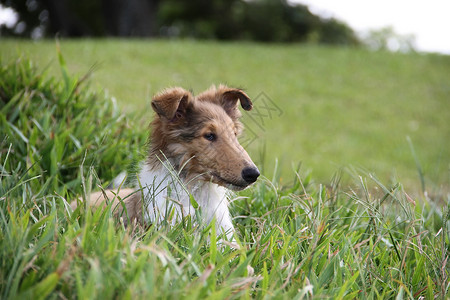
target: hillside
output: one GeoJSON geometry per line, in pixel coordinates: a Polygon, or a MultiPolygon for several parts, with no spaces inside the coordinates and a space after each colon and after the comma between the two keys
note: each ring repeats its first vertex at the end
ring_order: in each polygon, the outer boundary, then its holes
{"type": "MultiPolygon", "coordinates": [[[[166,222],[125,227],[123,222],[114,217],[112,203],[101,209],[93,210],[83,204],[72,210],[69,203],[76,199],[86,199],[93,190],[103,186],[126,166],[140,158],[139,144],[145,141],[149,109],[137,112],[142,104],[128,105],[124,99],[121,105],[129,109],[128,116],[121,114],[114,100],[90,88],[85,77],[74,78],[66,68],[64,56],[57,54],[59,63],[53,63],[50,72],[60,71],[63,77],[57,78],[43,72],[29,59],[17,59],[0,65],[0,299],[314,299],[319,298],[348,299],[449,299],[450,213],[448,189],[436,189],[435,193],[412,193],[420,184],[408,186],[377,179],[357,170],[351,187],[334,177],[328,185],[302,171],[298,175],[286,168],[281,171],[296,180],[289,184],[280,180],[260,177],[253,186],[237,194],[230,194],[230,208],[236,230],[234,242],[226,241],[226,236],[217,236],[215,225],[201,222],[201,208],[174,224],[166,222]]],[[[332,80],[327,84],[309,81],[300,98],[273,98],[271,91],[261,95],[249,88],[249,92],[260,96],[254,99],[260,115],[248,115],[245,121],[249,127],[258,125],[260,135],[248,147],[256,147],[263,137],[267,139],[268,147],[294,156],[305,149],[297,146],[316,137],[303,129],[312,124],[331,142],[335,136],[333,126],[355,124],[353,129],[365,129],[370,120],[386,121],[385,111],[380,108],[379,115],[352,116],[353,111],[365,112],[379,107],[375,105],[362,109],[357,97],[351,106],[330,105],[333,97],[342,102],[353,88],[335,93],[332,80]],[[302,118],[317,115],[304,124],[302,118]],[[273,112],[272,118],[261,112],[273,112]],[[284,134],[275,136],[272,129],[284,134]]],[[[310,48],[303,56],[321,54],[346,56],[352,53],[367,58],[372,56],[367,53],[334,49],[310,48]]],[[[206,51],[219,45],[157,43],[141,47],[183,47],[206,51]]],[[[289,93],[288,84],[279,79],[277,86],[267,86],[265,90],[289,93]]],[[[246,45],[257,53],[288,51],[264,46],[246,45]]],[[[391,114],[398,118],[418,105],[405,106],[391,114]]],[[[334,153],[340,147],[356,153],[345,139],[341,144],[332,144],[334,153]]],[[[433,151],[430,145],[414,144],[415,153],[433,151]]],[[[37,56],[47,44],[29,45],[37,56]]],[[[254,72],[254,85],[265,78],[262,74],[254,72]]],[[[382,132],[389,142],[396,131],[382,132]]],[[[313,151],[304,156],[305,165],[311,162],[313,151]]],[[[441,139],[447,127],[435,131],[441,139]]],[[[79,45],[96,45],[107,44],[89,41],[79,45]]],[[[235,45],[224,45],[231,50],[244,49],[235,45]]],[[[266,161],[273,160],[274,154],[266,152],[266,161]]],[[[355,75],[355,82],[362,86],[364,81],[355,75]]],[[[297,84],[291,83],[292,91],[299,91],[297,84]]],[[[361,145],[370,139],[360,135],[361,145]]],[[[66,49],[79,47],[74,45],[63,44],[66,49]]],[[[382,151],[383,143],[371,152],[382,151]]],[[[282,67],[263,64],[274,70],[282,67]]],[[[386,56],[398,63],[397,56],[386,56]]],[[[329,171],[326,163],[318,167],[329,171]]],[[[122,72],[121,78],[134,75],[122,72]]],[[[242,68],[235,73],[243,73],[248,69],[242,68]]],[[[330,74],[324,73],[323,77],[330,80],[330,74]]],[[[80,62],[74,55],[71,62],[80,62]]],[[[446,115],[444,110],[436,119],[446,115]]],[[[95,86],[100,79],[94,76],[95,86]]],[[[421,122],[416,131],[421,132],[421,122]]]]}
{"type": "MultiPolygon", "coordinates": [[[[329,182],[334,174],[343,167],[344,181],[349,177],[347,170],[355,167],[375,174],[384,180],[399,181],[420,190],[419,168],[423,172],[427,188],[449,184],[450,148],[450,84],[447,77],[450,72],[450,57],[434,55],[377,53],[351,48],[331,48],[309,45],[270,45],[246,43],[224,43],[180,41],[96,40],[62,40],[61,48],[70,72],[81,75],[93,70],[91,83],[95,89],[101,88],[116,98],[123,111],[137,113],[146,124],[151,116],[150,101],[153,94],[165,87],[178,85],[200,92],[212,84],[223,83],[244,88],[255,101],[256,110],[244,119],[247,126],[247,140],[251,142],[248,148],[268,178],[272,178],[275,158],[279,161],[278,169],[284,182],[292,180],[292,168],[302,162],[301,173],[312,172],[312,177],[321,182],[329,182]]],[[[42,68],[48,66],[50,73],[59,76],[55,41],[33,42],[4,39],[0,45],[0,55],[5,62],[22,55],[30,58],[42,68]]]]}

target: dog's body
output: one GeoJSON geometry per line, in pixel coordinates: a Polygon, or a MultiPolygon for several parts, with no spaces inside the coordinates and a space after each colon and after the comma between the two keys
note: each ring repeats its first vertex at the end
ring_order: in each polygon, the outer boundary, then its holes
{"type": "Polygon", "coordinates": [[[152,99],[152,107],[157,114],[152,124],[152,130],[149,155],[138,176],[135,190],[126,189],[117,191],[98,192],[91,195],[90,202],[96,205],[105,202],[105,196],[109,199],[117,202],[117,213],[125,219],[145,224],[149,223],[158,224],[164,220],[172,224],[189,215],[194,216],[197,204],[201,210],[202,221],[208,223],[215,219],[218,233],[225,232],[230,239],[234,231],[228,207],[227,188],[240,191],[257,180],[259,172],[247,153],[238,142],[237,137],[241,131],[240,114],[238,107],[238,100],[245,111],[253,108],[250,99],[243,91],[222,86],[214,87],[195,97],[189,92],[180,88],[167,89],[152,99]],[[125,203],[126,210],[122,209],[125,203]]]}

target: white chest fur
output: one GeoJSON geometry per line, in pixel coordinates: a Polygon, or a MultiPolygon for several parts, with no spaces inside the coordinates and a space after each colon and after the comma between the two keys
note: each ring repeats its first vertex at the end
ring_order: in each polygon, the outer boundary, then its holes
{"type": "Polygon", "coordinates": [[[208,224],[215,219],[217,230],[227,234],[228,239],[231,239],[234,231],[228,207],[227,189],[211,182],[207,182],[201,181],[189,184],[183,183],[169,164],[162,165],[158,170],[151,169],[149,165],[144,164],[139,175],[139,179],[138,186],[142,187],[144,211],[144,218],[146,222],[160,224],[164,221],[174,224],[189,215],[195,220],[196,213],[194,207],[191,202],[191,195],[199,207],[202,221],[208,224]]]}

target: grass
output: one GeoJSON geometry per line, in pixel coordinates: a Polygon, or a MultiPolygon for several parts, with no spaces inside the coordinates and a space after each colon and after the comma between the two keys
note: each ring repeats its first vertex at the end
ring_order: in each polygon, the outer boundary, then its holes
{"type": "Polygon", "coordinates": [[[118,112],[110,98],[91,91],[84,77],[70,76],[62,55],[58,55],[60,80],[47,73],[43,73],[25,58],[1,65],[0,100],[1,120],[0,187],[0,294],[2,299],[53,299],[57,298],[102,299],[190,298],[233,299],[265,298],[286,299],[337,298],[388,299],[447,299],[450,295],[450,196],[444,188],[437,193],[413,194],[399,182],[385,184],[373,175],[350,169],[351,186],[342,183],[342,175],[338,171],[325,186],[308,172],[290,172],[292,179],[289,185],[277,178],[263,178],[254,186],[238,194],[231,205],[239,247],[233,250],[227,242],[217,243],[215,228],[196,225],[189,217],[173,228],[124,228],[112,218],[111,208],[95,211],[82,208],[72,211],[67,205],[76,195],[87,196],[92,186],[106,182],[126,164],[140,159],[139,147],[146,134],[146,128],[135,118],[128,118],[118,112]]]}
{"type": "MultiPolygon", "coordinates": [[[[10,201],[8,207],[2,207],[1,278],[2,299],[33,298],[79,298],[83,299],[140,298],[196,298],[232,299],[265,298],[289,299],[326,298],[349,299],[354,298],[373,299],[406,298],[445,299],[449,296],[448,265],[449,250],[448,207],[444,210],[429,202],[413,205],[400,186],[376,196],[351,194],[346,195],[339,189],[328,191],[320,186],[298,186],[289,191],[281,190],[268,181],[260,183],[246,193],[246,197],[233,205],[239,236],[240,249],[232,249],[226,245],[216,246],[212,229],[181,224],[173,229],[126,230],[111,221],[109,210],[102,212],[81,211],[78,219],[65,208],[65,198],[55,196],[25,204],[10,201]]],[[[361,190],[367,190],[366,184],[361,182],[361,190]]]]}
{"type": "MultiPolygon", "coordinates": [[[[315,178],[321,182],[329,181],[335,171],[341,168],[358,167],[376,174],[386,182],[400,181],[410,188],[420,191],[417,168],[418,162],[428,191],[449,187],[450,145],[450,101],[450,85],[447,79],[450,68],[450,56],[407,54],[396,54],[385,52],[370,52],[363,49],[343,48],[332,48],[310,45],[270,45],[246,43],[219,43],[209,42],[122,40],[61,40],[61,48],[67,61],[68,71],[82,76],[94,66],[91,84],[96,89],[105,89],[110,96],[114,96],[122,109],[127,112],[139,112],[138,116],[146,124],[151,115],[150,98],[158,91],[168,86],[179,85],[200,92],[214,83],[227,83],[233,86],[244,87],[260,110],[247,114],[245,121],[250,140],[254,140],[248,148],[265,174],[272,179],[274,157],[278,159],[280,177],[286,183],[292,181],[292,165],[302,162],[303,170],[311,170],[315,178]],[[260,99],[270,98],[269,111],[260,99]],[[415,157],[410,146],[414,148],[415,157]]],[[[59,72],[54,41],[33,42],[20,40],[1,40],[0,55],[5,62],[14,61],[19,55],[25,55],[42,66],[47,66],[50,74],[59,76],[59,72]]],[[[344,173],[343,181],[348,183],[352,180],[344,173]]]]}
{"type": "MultiPolygon", "coordinates": [[[[0,70],[0,125],[0,147],[2,156],[6,156],[2,171],[6,174],[17,174],[21,181],[29,181],[35,187],[42,187],[38,195],[51,192],[79,194],[81,185],[80,166],[85,173],[94,166],[98,176],[107,182],[123,170],[120,165],[129,165],[140,150],[140,145],[145,138],[145,134],[137,134],[129,130],[128,120],[121,114],[113,101],[82,87],[86,78],[69,77],[63,57],[60,55],[63,80],[58,81],[39,72],[30,60],[22,59],[2,66],[0,70]]],[[[10,187],[5,179],[0,188],[0,192],[7,192],[10,187]]]]}

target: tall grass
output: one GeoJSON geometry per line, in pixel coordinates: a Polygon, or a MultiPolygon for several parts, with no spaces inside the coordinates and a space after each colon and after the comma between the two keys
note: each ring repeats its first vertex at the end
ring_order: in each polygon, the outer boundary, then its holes
{"type": "MultiPolygon", "coordinates": [[[[255,186],[240,193],[231,204],[239,247],[232,247],[226,242],[216,243],[215,227],[195,225],[189,218],[172,228],[124,228],[112,218],[110,208],[94,211],[82,209],[72,212],[67,203],[98,177],[107,181],[126,164],[138,158],[138,149],[145,131],[116,112],[110,99],[104,99],[83,86],[84,81],[67,76],[60,82],[41,74],[29,60],[21,59],[14,63],[1,66],[1,134],[2,138],[0,164],[0,294],[2,299],[44,299],[48,298],[111,299],[185,298],[189,299],[262,298],[290,299],[331,298],[341,299],[408,298],[445,299],[450,296],[449,272],[450,240],[450,196],[411,198],[400,183],[387,187],[371,174],[361,176],[355,171],[348,171],[354,178],[353,188],[341,186],[338,173],[328,187],[315,182],[304,172],[292,173],[295,179],[292,185],[283,186],[277,180],[261,179],[255,186]]],[[[64,62],[60,56],[62,70],[66,73],[64,62]]]]}
{"type": "MultiPolygon", "coordinates": [[[[45,70],[39,72],[30,60],[20,59],[12,63],[2,65],[0,71],[0,138],[0,146],[4,159],[2,173],[17,176],[24,181],[35,178],[27,184],[40,187],[35,196],[40,196],[50,192],[79,194],[81,185],[80,166],[86,171],[92,166],[96,166],[96,171],[99,177],[108,181],[119,172],[121,167],[137,157],[138,145],[146,136],[129,130],[129,120],[118,110],[114,99],[108,99],[84,87],[89,73],[80,78],[69,77],[64,58],[59,54],[60,65],[64,80],[57,81],[52,77],[46,76],[45,70]]],[[[1,189],[3,193],[12,190],[4,178],[1,189]]]]}

